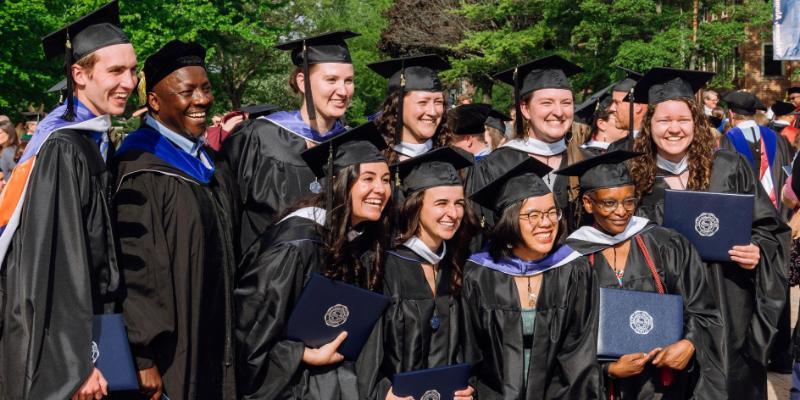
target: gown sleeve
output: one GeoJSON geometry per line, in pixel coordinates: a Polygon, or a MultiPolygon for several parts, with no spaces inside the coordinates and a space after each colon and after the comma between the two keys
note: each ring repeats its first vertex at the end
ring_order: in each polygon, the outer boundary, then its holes
{"type": "Polygon", "coordinates": [[[238,392],[243,399],[276,399],[290,382],[300,366],[305,347],[303,343],[284,339],[285,326],[295,302],[304,286],[306,271],[310,271],[313,250],[300,244],[285,243],[269,248],[262,252],[250,249],[244,257],[234,293],[236,315],[237,367],[238,392]]]}
{"type": "MultiPolygon", "coordinates": [[[[463,325],[460,330],[464,361],[472,366],[472,376],[470,379],[470,385],[475,388],[477,387],[477,379],[476,375],[478,367],[483,359],[480,345],[476,333],[485,330],[481,327],[482,323],[479,304],[480,300],[480,294],[477,282],[465,274],[463,279],[460,298],[461,304],[460,308],[462,315],[460,319],[463,325]]],[[[468,262],[465,268],[465,273],[469,268],[473,268],[476,266],[468,262]]]]}
{"type": "Polygon", "coordinates": [[[695,395],[704,398],[726,398],[725,377],[723,371],[724,348],[719,338],[724,337],[725,332],[714,286],[709,284],[708,271],[711,267],[705,266],[696,249],[687,239],[675,232],[668,232],[668,235],[658,235],[656,245],[661,247],[661,258],[666,260],[664,267],[668,272],[667,284],[669,293],[682,295],[684,303],[684,339],[691,341],[695,348],[695,357],[700,367],[700,377],[695,389],[695,395]],[[670,282],[670,277],[674,277],[674,281],[670,282]]]}
{"type": "MultiPolygon", "coordinates": [[[[751,193],[755,194],[751,241],[760,248],[760,261],[754,270],[746,272],[754,286],[755,302],[745,347],[751,357],[763,365],[767,364],[771,344],[775,337],[781,313],[787,299],[787,267],[791,233],[789,227],[781,221],[767,194],[757,180],[743,157],[739,155],[739,162],[736,167],[739,181],[740,193],[751,193]]],[[[738,265],[728,265],[724,267],[738,267],[738,265]]]]}
{"type": "MultiPolygon", "coordinates": [[[[1,315],[6,335],[0,341],[0,367],[7,380],[27,395],[19,394],[19,398],[69,398],[92,371],[91,348],[93,313],[98,310],[98,301],[102,296],[98,272],[109,267],[107,258],[100,257],[107,249],[109,232],[101,210],[91,205],[102,206],[108,219],[103,188],[92,184],[91,169],[97,167],[75,144],[60,138],[50,138],[39,152],[25,196],[20,225],[2,267],[8,299],[5,312],[1,315]]],[[[0,397],[6,392],[0,388],[0,397]]]]}
{"type": "Polygon", "coordinates": [[[121,182],[114,199],[119,237],[120,261],[126,285],[126,295],[123,305],[123,313],[133,354],[139,370],[156,366],[158,342],[176,333],[175,305],[173,300],[175,296],[172,263],[176,259],[169,243],[174,243],[177,238],[171,237],[169,227],[179,222],[177,217],[175,184],[152,173],[141,173],[127,177],[121,182]]]}
{"type": "MultiPolygon", "coordinates": [[[[560,290],[569,294],[565,304],[569,307],[561,331],[563,336],[552,346],[560,344],[560,348],[555,349],[555,357],[547,372],[549,382],[545,382],[546,392],[545,399],[590,399],[599,398],[601,367],[596,361],[597,350],[595,333],[597,330],[599,302],[599,292],[594,272],[584,257],[573,262],[571,266],[573,269],[568,287],[561,287],[560,290]]],[[[529,376],[537,376],[532,372],[529,376]]]]}

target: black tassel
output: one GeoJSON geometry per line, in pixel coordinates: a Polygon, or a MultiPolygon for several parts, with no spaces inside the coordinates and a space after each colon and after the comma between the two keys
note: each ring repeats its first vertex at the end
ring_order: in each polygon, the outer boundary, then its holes
{"type": "Polygon", "coordinates": [[[329,146],[329,151],[327,163],[326,202],[326,227],[331,229],[331,224],[333,208],[333,192],[334,176],[333,153],[334,151],[332,142],[329,146]]]}
{"type": "Polygon", "coordinates": [[[634,135],[634,120],[633,122],[634,114],[634,88],[631,88],[629,92],[629,134],[631,139],[633,139],[634,135]]]}
{"type": "Polygon", "coordinates": [[[404,72],[404,67],[402,67],[400,75],[400,87],[398,93],[397,116],[396,120],[395,133],[395,145],[400,144],[402,140],[403,125],[403,110],[405,87],[406,84],[404,72]]]}
{"type": "Polygon", "coordinates": [[[514,90],[514,94],[515,112],[516,114],[514,122],[516,137],[519,138],[524,139],[523,124],[523,116],[521,112],[520,101],[520,86],[518,74],[518,70],[519,69],[515,68],[513,74],[514,90]]]}
{"type": "Polygon", "coordinates": [[[74,108],[74,102],[73,95],[74,85],[71,73],[71,67],[73,63],[73,59],[72,44],[68,33],[67,31],[65,46],[65,67],[67,76],[66,97],[66,103],[67,105],[64,113],[61,118],[68,121],[74,121],[75,117],[74,108]]]}
{"type": "Polygon", "coordinates": [[[312,96],[309,72],[308,55],[307,46],[304,40],[302,54],[303,60],[304,88],[305,92],[304,96],[307,110],[307,113],[310,120],[316,120],[316,114],[312,96]]]}

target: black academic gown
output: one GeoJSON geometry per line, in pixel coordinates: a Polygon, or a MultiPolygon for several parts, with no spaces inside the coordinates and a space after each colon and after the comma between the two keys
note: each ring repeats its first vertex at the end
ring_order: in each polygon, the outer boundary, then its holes
{"type": "MultiPolygon", "coordinates": [[[[727,390],[722,369],[722,349],[717,338],[722,337],[724,332],[716,295],[707,281],[707,269],[696,250],[688,240],[673,230],[652,225],[639,234],[651,257],[666,293],[682,296],[684,308],[684,339],[691,341],[695,348],[695,356],[684,371],[673,371],[673,383],[665,388],[662,384],[661,372],[650,363],[640,375],[623,379],[613,379],[604,375],[604,393],[613,395],[614,399],[684,399],[693,397],[699,399],[725,399],[727,390]]],[[[602,253],[594,253],[593,264],[599,287],[652,292],[657,292],[655,282],[638,242],[630,238],[630,248],[624,269],[623,284],[621,288],[612,268],[602,253]]],[[[568,242],[571,247],[578,249],[581,245],[568,242]]]]}
{"type": "Polygon", "coordinates": [[[221,154],[233,178],[235,199],[240,208],[238,252],[243,253],[273,223],[275,218],[291,206],[298,200],[311,194],[310,186],[315,180],[315,176],[301,157],[301,153],[308,148],[305,139],[265,119],[260,118],[246,121],[239,125],[223,143],[221,154]]]}
{"type": "MultiPolygon", "coordinates": [[[[709,283],[717,294],[726,335],[719,338],[723,350],[722,365],[726,376],[729,396],[735,395],[743,399],[765,399],[767,395],[766,388],[766,367],[770,349],[776,333],[781,312],[787,300],[786,264],[788,260],[790,230],[779,218],[773,205],[755,177],[749,164],[741,155],[725,150],[715,152],[709,192],[755,194],[752,228],[752,242],[760,248],[761,260],[754,270],[746,270],[731,262],[708,262],[709,283]]],[[[637,213],[659,224],[663,221],[664,191],[668,187],[662,178],[657,176],[653,191],[643,196],[637,213]]],[[[667,174],[664,170],[658,174],[667,174]]]]}
{"type": "Polygon", "coordinates": [[[473,365],[474,385],[479,399],[600,399],[600,368],[596,362],[596,339],[593,333],[597,325],[597,286],[587,260],[578,259],[563,266],[544,272],[536,310],[534,334],[527,385],[524,380],[524,354],[521,309],[513,276],[470,262],[465,267],[462,291],[464,314],[464,344],[466,361],[473,365]]]}
{"type": "Polygon", "coordinates": [[[93,368],[91,353],[93,315],[111,311],[119,280],[107,195],[114,181],[90,132],[64,129],[54,132],[39,151],[26,194],[20,222],[0,271],[0,399],[68,399],[90,374],[93,368]]]}
{"type": "Polygon", "coordinates": [[[284,338],[286,326],[292,310],[312,272],[324,274],[325,270],[322,239],[315,222],[305,218],[293,216],[269,228],[245,254],[239,267],[235,292],[237,356],[237,378],[240,399],[306,399],[347,400],[374,396],[374,390],[381,358],[380,351],[381,326],[378,324],[360,353],[358,360],[320,367],[309,366],[301,362],[305,344],[284,338]]]}
{"type": "Polygon", "coordinates": [[[459,363],[463,361],[460,330],[462,326],[460,319],[461,315],[459,298],[452,293],[451,284],[453,271],[446,261],[447,257],[440,263],[436,281],[436,295],[435,299],[426,279],[421,264],[425,261],[404,246],[388,252],[384,267],[383,286],[383,294],[392,298],[391,302],[383,316],[383,361],[381,365],[381,373],[384,378],[380,384],[377,399],[385,399],[393,374],[459,363]],[[435,314],[439,317],[440,325],[438,329],[432,329],[431,320],[435,314]]]}
{"type": "Polygon", "coordinates": [[[233,275],[235,266],[231,218],[232,203],[228,191],[229,180],[218,170],[207,185],[202,183],[150,153],[132,150],[121,155],[117,161],[118,185],[114,198],[120,241],[120,259],[126,290],[123,312],[133,353],[139,370],[156,366],[162,376],[165,394],[171,399],[235,399],[232,301],[233,275]]]}

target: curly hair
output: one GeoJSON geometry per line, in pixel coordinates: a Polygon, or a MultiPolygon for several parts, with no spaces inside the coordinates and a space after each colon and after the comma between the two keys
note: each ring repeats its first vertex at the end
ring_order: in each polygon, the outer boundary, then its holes
{"type": "MultiPolygon", "coordinates": [[[[393,208],[390,201],[385,207],[378,221],[360,224],[364,229],[360,236],[361,240],[348,241],[348,233],[354,228],[351,224],[351,189],[360,177],[360,165],[351,165],[338,172],[333,182],[333,207],[331,211],[330,226],[317,226],[318,232],[323,239],[325,259],[325,276],[373,290],[380,290],[382,285],[383,253],[388,247],[390,228],[390,214],[393,208]],[[364,264],[364,260],[370,265],[369,271],[364,264]]],[[[321,190],[319,194],[315,194],[300,201],[293,207],[285,212],[284,216],[298,209],[306,207],[325,207],[327,190],[321,190]]],[[[327,182],[326,178],[323,183],[323,189],[327,182]]]]}
{"type": "MultiPolygon", "coordinates": [[[[384,101],[381,106],[382,112],[375,122],[379,131],[384,137],[388,145],[386,152],[386,156],[390,166],[398,160],[398,154],[392,150],[395,144],[395,134],[397,118],[397,112],[399,97],[398,92],[392,92],[384,101]]],[[[435,133],[431,138],[434,148],[442,147],[447,143],[448,135],[446,131],[447,121],[447,112],[445,111],[435,133]]],[[[447,99],[445,95],[444,111],[448,109],[447,99]]]]}
{"type": "MultiPolygon", "coordinates": [[[[461,287],[463,267],[469,254],[469,245],[472,238],[478,231],[478,221],[469,204],[471,202],[465,200],[464,207],[464,214],[460,225],[454,236],[446,242],[447,248],[452,250],[449,254],[449,264],[453,270],[451,284],[451,293],[458,293],[461,287]]],[[[420,190],[407,197],[399,212],[398,235],[395,241],[395,247],[401,244],[418,234],[420,227],[420,214],[422,210],[426,190],[420,190]]]]}
{"type": "MultiPolygon", "coordinates": [[[[694,137],[688,148],[688,155],[689,175],[687,189],[699,191],[707,190],[710,184],[712,166],[714,158],[715,142],[707,119],[699,105],[694,100],[684,99],[675,99],[686,104],[692,112],[694,137]]],[[[656,155],[657,151],[655,143],[652,138],[651,121],[657,106],[648,108],[643,122],[642,131],[634,141],[633,150],[646,154],[629,161],[629,170],[637,188],[637,196],[641,197],[651,192],[654,184],[657,170],[656,163],[656,155]]]]}

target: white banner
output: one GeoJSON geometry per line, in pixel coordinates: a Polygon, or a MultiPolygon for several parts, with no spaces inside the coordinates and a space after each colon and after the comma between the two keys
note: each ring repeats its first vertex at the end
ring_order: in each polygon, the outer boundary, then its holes
{"type": "Polygon", "coordinates": [[[773,55],[775,60],[800,60],[800,0],[774,0],[773,37],[773,55]]]}

